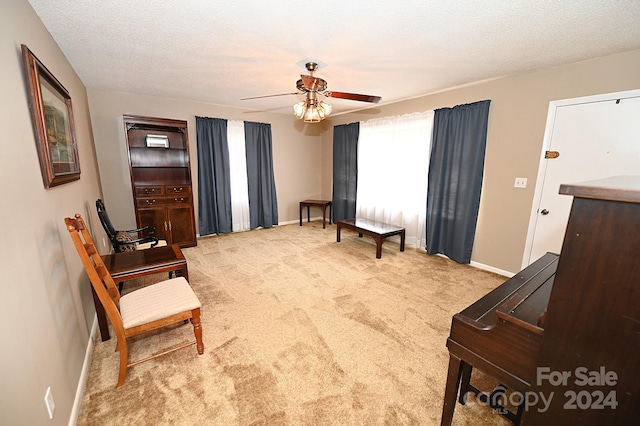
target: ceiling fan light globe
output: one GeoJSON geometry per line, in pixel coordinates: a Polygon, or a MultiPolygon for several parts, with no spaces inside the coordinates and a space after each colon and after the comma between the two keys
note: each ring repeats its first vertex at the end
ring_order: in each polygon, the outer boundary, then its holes
{"type": "Polygon", "coordinates": [[[301,119],[303,118],[307,109],[306,106],[306,102],[302,101],[293,105],[294,115],[296,118],[301,119]]]}
{"type": "Polygon", "coordinates": [[[320,116],[319,110],[316,106],[312,106],[308,108],[304,114],[304,121],[308,123],[314,123],[319,122],[324,118],[320,116]]]}
{"type": "Polygon", "coordinates": [[[322,110],[325,117],[330,115],[332,111],[332,105],[327,103],[323,101],[320,101],[319,106],[322,110]]]}

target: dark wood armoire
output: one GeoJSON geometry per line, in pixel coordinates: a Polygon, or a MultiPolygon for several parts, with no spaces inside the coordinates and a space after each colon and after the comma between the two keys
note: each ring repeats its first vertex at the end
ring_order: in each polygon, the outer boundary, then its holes
{"type": "Polygon", "coordinates": [[[137,226],[155,226],[157,238],[166,240],[168,244],[177,244],[182,247],[196,246],[196,229],[193,200],[187,125],[187,121],[140,116],[126,115],[123,117],[128,150],[131,180],[137,226]]]}

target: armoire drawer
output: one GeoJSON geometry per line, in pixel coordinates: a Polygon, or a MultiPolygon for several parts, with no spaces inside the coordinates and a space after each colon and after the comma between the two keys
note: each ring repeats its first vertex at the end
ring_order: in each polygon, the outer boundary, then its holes
{"type": "Polygon", "coordinates": [[[165,186],[156,186],[135,186],[135,193],[136,197],[153,196],[161,196],[165,194],[165,186]]]}
{"type": "Polygon", "coordinates": [[[190,195],[191,193],[191,186],[189,185],[167,185],[169,186],[165,186],[165,195],[169,196],[176,195],[190,195]]]}
{"type": "Polygon", "coordinates": [[[190,196],[184,196],[176,195],[178,196],[167,197],[169,196],[162,197],[136,198],[136,207],[141,208],[159,206],[163,206],[181,204],[188,204],[190,205],[192,201],[190,196]]]}

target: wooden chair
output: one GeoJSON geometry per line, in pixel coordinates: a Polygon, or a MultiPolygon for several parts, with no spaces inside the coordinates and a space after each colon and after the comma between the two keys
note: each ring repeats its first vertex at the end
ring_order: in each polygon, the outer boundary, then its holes
{"type": "Polygon", "coordinates": [[[173,278],[142,288],[121,296],[114,282],[97,250],[80,214],[76,214],[74,218],[65,218],[65,223],[95,291],[99,298],[114,329],[117,339],[116,350],[120,352],[120,369],[116,388],[124,384],[127,368],[192,345],[196,344],[198,354],[204,354],[200,316],[201,303],[184,277],[173,278]],[[192,323],[196,340],[165,351],[141,360],[129,363],[127,338],[186,320],[192,323]]]}
{"type": "Polygon", "coordinates": [[[166,246],[166,241],[158,239],[155,235],[155,227],[151,226],[146,226],[141,228],[129,230],[116,230],[113,225],[106,210],[103,200],[97,198],[96,203],[96,207],[99,219],[113,247],[115,252],[139,250],[155,247],[166,246]]]}

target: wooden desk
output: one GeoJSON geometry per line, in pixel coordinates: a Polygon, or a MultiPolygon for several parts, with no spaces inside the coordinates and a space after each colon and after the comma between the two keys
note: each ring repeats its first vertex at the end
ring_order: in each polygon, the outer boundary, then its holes
{"type": "MultiPolygon", "coordinates": [[[[186,260],[178,245],[173,245],[161,247],[156,247],[148,249],[109,254],[102,257],[106,267],[115,281],[120,282],[147,275],[165,272],[175,272],[177,276],[182,276],[189,281],[188,272],[186,260]]],[[[105,311],[96,294],[93,291],[94,302],[96,309],[102,341],[110,340],[110,337],[106,315],[105,311]]]]}
{"type": "Polygon", "coordinates": [[[322,208],[323,214],[323,229],[327,228],[325,223],[326,215],[326,208],[329,207],[329,224],[331,224],[331,201],[321,200],[305,200],[300,202],[300,226],[302,226],[302,211],[305,206],[307,209],[307,218],[310,223],[310,206],[322,208]]]}
{"type": "Polygon", "coordinates": [[[359,237],[361,237],[365,234],[372,237],[376,240],[376,258],[381,259],[381,252],[382,244],[387,237],[396,235],[400,235],[400,251],[403,252],[405,248],[405,228],[400,227],[393,225],[366,219],[346,219],[337,222],[337,242],[340,242],[341,238],[341,231],[342,227],[355,231],[359,233],[359,237]]]}

